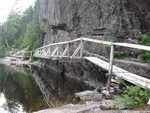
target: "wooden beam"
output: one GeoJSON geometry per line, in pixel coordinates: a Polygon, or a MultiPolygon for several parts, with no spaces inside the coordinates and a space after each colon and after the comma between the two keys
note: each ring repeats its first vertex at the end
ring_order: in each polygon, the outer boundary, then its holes
{"type": "Polygon", "coordinates": [[[107,86],[106,86],[108,91],[110,91],[110,88],[112,76],[113,72],[112,74],[113,69],[113,65],[114,57],[114,45],[112,45],[111,48],[110,55],[110,59],[108,73],[108,77],[107,86]]]}
{"type": "Polygon", "coordinates": [[[51,47],[49,47],[48,50],[48,55],[51,55],[51,47]]]}
{"type": "Polygon", "coordinates": [[[146,46],[137,44],[123,43],[113,43],[114,45],[119,46],[131,48],[143,50],[150,51],[150,46],[146,46]]]}
{"type": "Polygon", "coordinates": [[[51,46],[57,45],[61,45],[65,44],[72,43],[82,40],[82,38],[78,38],[70,41],[67,41],[56,43],[49,44],[45,46],[38,48],[40,49],[51,46]]]}
{"type": "Polygon", "coordinates": [[[69,50],[69,46],[68,43],[62,55],[60,56],[63,57],[67,54],[67,53],[69,50]]]}
{"type": "Polygon", "coordinates": [[[82,44],[80,43],[77,49],[76,49],[71,57],[75,57],[80,50],[82,46],[82,44]]]}
{"type": "Polygon", "coordinates": [[[56,47],[53,52],[52,51],[51,57],[55,56],[56,52],[58,51],[58,47],[56,47]]]}
{"type": "Polygon", "coordinates": [[[83,40],[87,42],[97,43],[97,44],[110,45],[110,46],[114,43],[111,42],[98,40],[94,39],[86,38],[80,38],[83,40]]]}

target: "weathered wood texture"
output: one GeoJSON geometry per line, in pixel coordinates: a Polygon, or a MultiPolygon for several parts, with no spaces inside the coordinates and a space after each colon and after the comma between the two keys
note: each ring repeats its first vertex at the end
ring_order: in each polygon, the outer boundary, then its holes
{"type": "MultiPolygon", "coordinates": [[[[148,79],[137,75],[129,72],[123,69],[116,66],[113,66],[113,74],[125,80],[127,80],[127,81],[137,85],[139,85],[145,88],[150,88],[150,80],[148,79]]],[[[107,63],[107,62],[95,57],[86,57],[87,60],[101,67],[106,70],[110,69],[109,68],[109,63],[107,63]]]]}

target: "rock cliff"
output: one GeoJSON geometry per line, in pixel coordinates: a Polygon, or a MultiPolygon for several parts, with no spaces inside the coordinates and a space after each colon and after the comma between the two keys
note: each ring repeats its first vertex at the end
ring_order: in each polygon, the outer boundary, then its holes
{"type": "Polygon", "coordinates": [[[42,36],[44,41],[44,44],[61,41],[67,40],[82,36],[105,36],[106,40],[113,40],[126,39],[130,38],[134,39],[139,33],[148,32],[150,31],[150,20],[149,22],[150,16],[150,1],[148,0],[38,0],[39,8],[39,18],[42,32],[42,36]]]}

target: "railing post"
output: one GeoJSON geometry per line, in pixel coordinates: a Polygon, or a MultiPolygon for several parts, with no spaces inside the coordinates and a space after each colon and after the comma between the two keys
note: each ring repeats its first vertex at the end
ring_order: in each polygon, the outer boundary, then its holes
{"type": "Polygon", "coordinates": [[[108,75],[107,86],[106,87],[109,92],[110,90],[111,81],[113,72],[113,68],[114,54],[114,45],[111,45],[110,58],[109,68],[108,72],[109,70],[108,75]]]}
{"type": "Polygon", "coordinates": [[[81,46],[80,53],[80,57],[83,57],[83,53],[84,49],[83,51],[84,47],[84,43],[82,38],[81,41],[81,46]]]}

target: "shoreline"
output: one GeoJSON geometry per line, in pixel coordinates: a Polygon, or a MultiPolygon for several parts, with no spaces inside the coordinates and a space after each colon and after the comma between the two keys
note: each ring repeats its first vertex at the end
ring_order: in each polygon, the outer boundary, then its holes
{"type": "Polygon", "coordinates": [[[1,64],[10,65],[8,66],[13,65],[27,65],[32,64],[30,60],[23,60],[19,58],[13,57],[3,57],[5,58],[0,58],[0,62],[1,64]]]}

